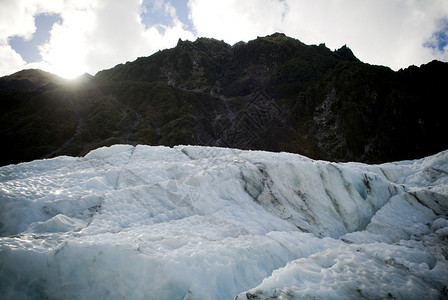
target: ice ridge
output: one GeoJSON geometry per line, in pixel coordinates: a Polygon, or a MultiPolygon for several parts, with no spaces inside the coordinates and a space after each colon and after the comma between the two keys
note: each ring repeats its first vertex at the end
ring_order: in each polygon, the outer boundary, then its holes
{"type": "Polygon", "coordinates": [[[0,294],[7,299],[67,298],[76,299],[262,299],[270,298],[287,299],[319,298],[326,299],[369,298],[424,298],[438,299],[447,295],[448,259],[448,151],[418,160],[397,162],[378,165],[317,161],[295,154],[193,146],[162,147],[116,145],[97,149],[80,158],[62,157],[0,167],[0,294]]]}

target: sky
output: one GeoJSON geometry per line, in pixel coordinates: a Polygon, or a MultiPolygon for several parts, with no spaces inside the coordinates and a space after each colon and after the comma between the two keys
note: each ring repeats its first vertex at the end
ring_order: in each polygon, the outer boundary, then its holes
{"type": "Polygon", "coordinates": [[[277,32],[282,32],[307,44],[324,44],[333,51],[346,44],[360,60],[367,63],[387,66],[395,70],[413,65],[420,65],[435,60],[448,61],[448,0],[243,0],[46,0],[0,0],[0,77],[28,68],[39,68],[69,78],[85,73],[94,74],[99,71],[144,56],[148,56],[159,50],[174,47],[179,39],[193,41],[199,37],[207,37],[225,41],[230,44],[251,40],[277,32]]]}

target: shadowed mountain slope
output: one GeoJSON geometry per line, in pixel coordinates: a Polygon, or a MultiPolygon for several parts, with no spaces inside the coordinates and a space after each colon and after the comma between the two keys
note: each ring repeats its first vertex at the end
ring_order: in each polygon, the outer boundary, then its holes
{"type": "Polygon", "coordinates": [[[281,34],[277,33],[245,43],[241,42],[231,46],[221,41],[201,38],[193,42],[179,40],[176,47],[98,72],[95,76],[85,75],[74,81],[66,81],[54,75],[37,70],[25,70],[0,79],[0,137],[6,147],[2,148],[1,165],[59,155],[82,155],[97,147],[119,143],[157,145],[189,144],[293,152],[319,159],[346,161],[378,162],[422,157],[448,148],[448,142],[444,137],[448,129],[445,89],[448,83],[448,64],[436,61],[420,67],[412,67],[395,72],[388,68],[366,64],[359,61],[347,46],[332,52],[323,44],[310,46],[281,34]]]}

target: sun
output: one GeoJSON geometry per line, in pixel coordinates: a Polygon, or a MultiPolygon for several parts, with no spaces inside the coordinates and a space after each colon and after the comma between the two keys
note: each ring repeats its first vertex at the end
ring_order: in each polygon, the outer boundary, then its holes
{"type": "Polygon", "coordinates": [[[85,68],[75,62],[68,61],[51,68],[51,73],[53,73],[57,75],[66,79],[73,79],[81,75],[86,72],[85,68]]]}
{"type": "Polygon", "coordinates": [[[50,72],[67,79],[72,79],[86,72],[87,68],[84,61],[84,57],[82,54],[82,48],[75,46],[71,47],[65,47],[53,52],[47,59],[48,68],[50,72]]]}
{"type": "Polygon", "coordinates": [[[40,47],[40,53],[44,59],[44,63],[48,71],[64,78],[70,79],[78,76],[86,72],[87,72],[87,67],[85,62],[86,52],[87,51],[82,38],[78,32],[70,32],[59,30],[60,28],[54,27],[52,31],[52,38],[51,43],[48,43],[40,47]]]}
{"type": "Polygon", "coordinates": [[[74,65],[69,64],[65,64],[65,65],[56,66],[52,67],[49,68],[48,71],[61,77],[67,79],[73,79],[85,73],[86,71],[74,65]]]}

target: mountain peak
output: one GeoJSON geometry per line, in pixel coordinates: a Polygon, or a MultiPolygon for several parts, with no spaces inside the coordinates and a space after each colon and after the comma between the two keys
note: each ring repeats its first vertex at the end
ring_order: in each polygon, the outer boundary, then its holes
{"type": "Polygon", "coordinates": [[[447,139],[440,139],[448,130],[442,100],[445,93],[444,74],[448,73],[448,63],[434,63],[397,72],[387,68],[365,64],[358,60],[346,45],[333,52],[324,45],[307,45],[282,33],[275,34],[232,45],[212,38],[199,38],[195,41],[179,40],[177,46],[99,72],[92,78],[88,75],[74,84],[58,85],[45,83],[58,82],[56,76],[40,71],[24,71],[0,79],[0,94],[2,98],[0,110],[0,138],[5,144],[13,145],[3,157],[3,164],[62,154],[81,155],[94,148],[117,143],[173,146],[180,144],[190,144],[300,153],[317,159],[344,161],[351,160],[374,162],[409,159],[434,153],[448,147],[447,139]]]}
{"type": "Polygon", "coordinates": [[[342,46],[342,47],[336,50],[335,49],[335,54],[349,61],[359,61],[359,59],[353,54],[352,50],[345,45],[342,46]]]}
{"type": "Polygon", "coordinates": [[[3,89],[13,90],[30,91],[34,90],[42,86],[46,85],[50,83],[55,83],[59,84],[64,82],[66,80],[54,74],[38,69],[25,69],[20,71],[13,74],[7,76],[1,77],[0,86],[0,90],[3,89]]]}

